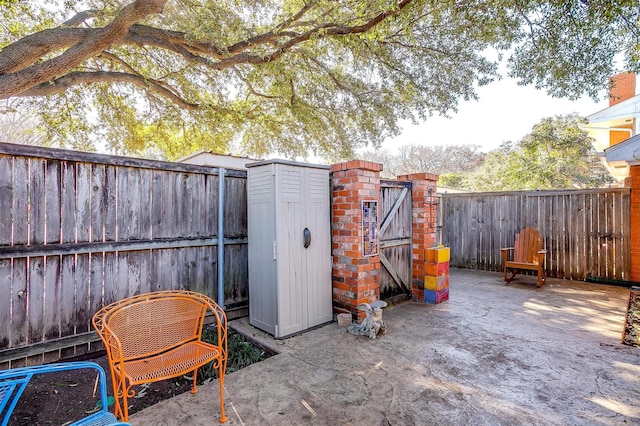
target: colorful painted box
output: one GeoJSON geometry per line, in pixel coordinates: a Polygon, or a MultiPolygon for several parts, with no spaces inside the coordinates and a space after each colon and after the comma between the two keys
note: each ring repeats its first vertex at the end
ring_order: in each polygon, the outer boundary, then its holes
{"type": "Polygon", "coordinates": [[[449,274],[445,275],[435,276],[424,276],[424,290],[442,290],[449,287],[449,274]]]}
{"type": "Polygon", "coordinates": [[[433,263],[429,262],[425,263],[425,275],[430,276],[440,276],[449,274],[449,262],[433,263]]]}
{"type": "Polygon", "coordinates": [[[449,271],[450,249],[442,245],[439,245],[425,250],[425,261],[424,266],[425,270],[424,285],[414,284],[414,289],[418,291],[413,292],[414,298],[432,304],[436,304],[448,300],[449,296],[449,271]]]}
{"type": "Polygon", "coordinates": [[[450,259],[450,247],[438,246],[436,247],[426,249],[425,254],[426,261],[430,263],[437,263],[448,262],[450,259]]]}
{"type": "Polygon", "coordinates": [[[448,288],[438,291],[437,292],[436,299],[436,303],[440,303],[448,300],[449,298],[449,288],[448,288]]]}
{"type": "Polygon", "coordinates": [[[449,287],[441,290],[424,290],[424,302],[432,304],[438,304],[443,302],[449,299],[449,287]]]}

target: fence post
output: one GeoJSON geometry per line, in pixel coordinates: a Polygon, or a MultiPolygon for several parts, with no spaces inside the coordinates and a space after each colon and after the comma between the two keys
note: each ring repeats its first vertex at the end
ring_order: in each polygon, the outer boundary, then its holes
{"type": "MultiPolygon", "coordinates": [[[[333,290],[333,305],[335,313],[356,313],[356,307],[361,303],[370,303],[380,298],[379,272],[380,268],[379,241],[378,233],[380,217],[372,218],[373,213],[369,206],[380,206],[380,178],[381,164],[360,160],[354,160],[333,165],[331,169],[332,173],[332,244],[333,266],[332,274],[333,290]],[[363,202],[369,203],[367,209],[367,221],[373,226],[366,235],[363,227],[363,202]],[[371,240],[372,235],[378,242],[377,248],[373,246],[377,243],[371,240]],[[368,241],[365,248],[365,237],[368,241]]],[[[357,315],[363,319],[365,313],[358,310],[357,315]]]]}
{"type": "Polygon", "coordinates": [[[223,310],[225,309],[224,300],[225,302],[224,285],[224,248],[225,232],[224,228],[225,198],[225,168],[218,168],[218,181],[219,185],[218,198],[218,229],[217,233],[218,238],[217,259],[217,303],[223,310]]]}

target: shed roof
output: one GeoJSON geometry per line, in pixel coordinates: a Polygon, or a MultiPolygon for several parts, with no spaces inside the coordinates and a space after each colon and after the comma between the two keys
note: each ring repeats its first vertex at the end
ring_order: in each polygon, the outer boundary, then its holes
{"type": "Polygon", "coordinates": [[[219,167],[242,170],[246,170],[246,164],[260,160],[248,157],[238,156],[227,154],[222,154],[211,151],[203,151],[201,150],[180,159],[176,160],[177,162],[201,165],[212,167],[219,167]]]}

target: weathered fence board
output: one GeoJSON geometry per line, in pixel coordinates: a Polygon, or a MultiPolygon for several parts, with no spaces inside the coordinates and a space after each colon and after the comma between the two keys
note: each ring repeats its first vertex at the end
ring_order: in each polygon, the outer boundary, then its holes
{"type": "Polygon", "coordinates": [[[11,157],[0,157],[0,244],[11,244],[12,224],[12,219],[11,215],[13,202],[12,193],[13,184],[12,179],[12,161],[11,157]]]}
{"type": "Polygon", "coordinates": [[[90,325],[92,314],[105,304],[131,295],[150,291],[181,288],[196,290],[217,298],[217,246],[222,239],[225,252],[224,304],[233,308],[246,306],[248,302],[247,273],[246,172],[225,171],[225,236],[218,236],[218,170],[207,167],[0,143],[0,290],[3,296],[0,300],[0,368],[46,362],[86,353],[100,347],[90,325]]]}
{"type": "MultiPolygon", "coordinates": [[[[73,314],[73,321],[74,329],[73,334],[82,333],[91,331],[90,322],[91,318],[90,313],[95,311],[91,310],[91,291],[92,293],[91,277],[92,267],[90,254],[74,255],[75,261],[75,272],[74,276],[75,280],[75,304],[73,314]]],[[[71,334],[67,332],[65,335],[71,334]]]]}
{"type": "Polygon", "coordinates": [[[28,330],[29,320],[27,314],[26,289],[23,285],[27,280],[27,259],[13,259],[12,278],[12,292],[10,296],[12,303],[12,307],[10,325],[12,338],[10,342],[11,346],[18,346],[28,344],[28,330]]]}
{"type": "Polygon", "coordinates": [[[629,188],[610,189],[495,193],[442,194],[442,242],[451,247],[451,266],[497,271],[502,270],[499,248],[512,246],[517,232],[528,225],[538,229],[543,236],[546,250],[545,270],[549,276],[566,279],[583,280],[589,276],[628,281],[630,268],[629,239],[629,188]]]}
{"type": "Polygon", "coordinates": [[[89,241],[94,242],[103,241],[104,235],[103,228],[104,230],[105,206],[105,196],[106,196],[104,187],[105,177],[105,166],[95,164],[90,166],[91,172],[91,180],[89,184],[90,194],[90,206],[89,241]]]}
{"type": "MultiPolygon", "coordinates": [[[[0,340],[0,347],[10,347],[14,332],[13,327],[7,327],[6,324],[10,324],[11,320],[11,307],[12,297],[0,297],[0,323],[5,331],[5,333],[0,340]]],[[[5,293],[14,294],[12,283],[12,276],[11,259],[2,259],[0,262],[0,287],[5,293]]]]}

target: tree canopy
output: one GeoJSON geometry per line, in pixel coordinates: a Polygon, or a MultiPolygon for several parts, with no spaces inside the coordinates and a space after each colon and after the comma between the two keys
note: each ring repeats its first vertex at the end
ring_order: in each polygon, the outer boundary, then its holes
{"type": "Polygon", "coordinates": [[[601,187],[615,182],[596,154],[587,131],[579,127],[585,121],[575,114],[547,117],[533,127],[532,131],[517,143],[505,142],[497,149],[488,153],[482,166],[471,173],[466,174],[457,172],[442,176],[441,185],[461,189],[476,191],[492,191],[548,189],[568,189],[601,187]]]}
{"type": "Polygon", "coordinates": [[[11,141],[15,143],[26,145],[44,145],[42,134],[37,131],[37,122],[27,115],[12,112],[12,102],[5,102],[6,113],[0,115],[0,141],[11,141]]]}
{"type": "Polygon", "coordinates": [[[468,173],[474,171],[484,164],[485,153],[480,151],[481,146],[472,144],[460,145],[436,145],[432,146],[413,144],[398,146],[397,155],[386,150],[370,150],[363,152],[362,157],[368,160],[383,164],[382,176],[386,178],[395,178],[400,175],[426,172],[440,175],[452,173],[468,173]]]}
{"type": "Polygon", "coordinates": [[[498,78],[498,63],[506,53],[511,74],[523,83],[547,89],[552,95],[575,98],[585,93],[595,97],[617,70],[640,71],[640,1],[442,0],[91,0],[71,1],[0,0],[0,100],[10,100],[17,110],[37,115],[42,133],[49,144],[72,147],[103,143],[114,152],[131,154],[158,153],[172,158],[197,149],[227,150],[236,145],[245,153],[257,156],[276,151],[289,157],[312,154],[332,159],[347,158],[367,143],[377,147],[385,138],[399,133],[399,120],[424,120],[434,113],[445,114],[455,111],[458,100],[476,98],[474,88],[498,78]]]}

